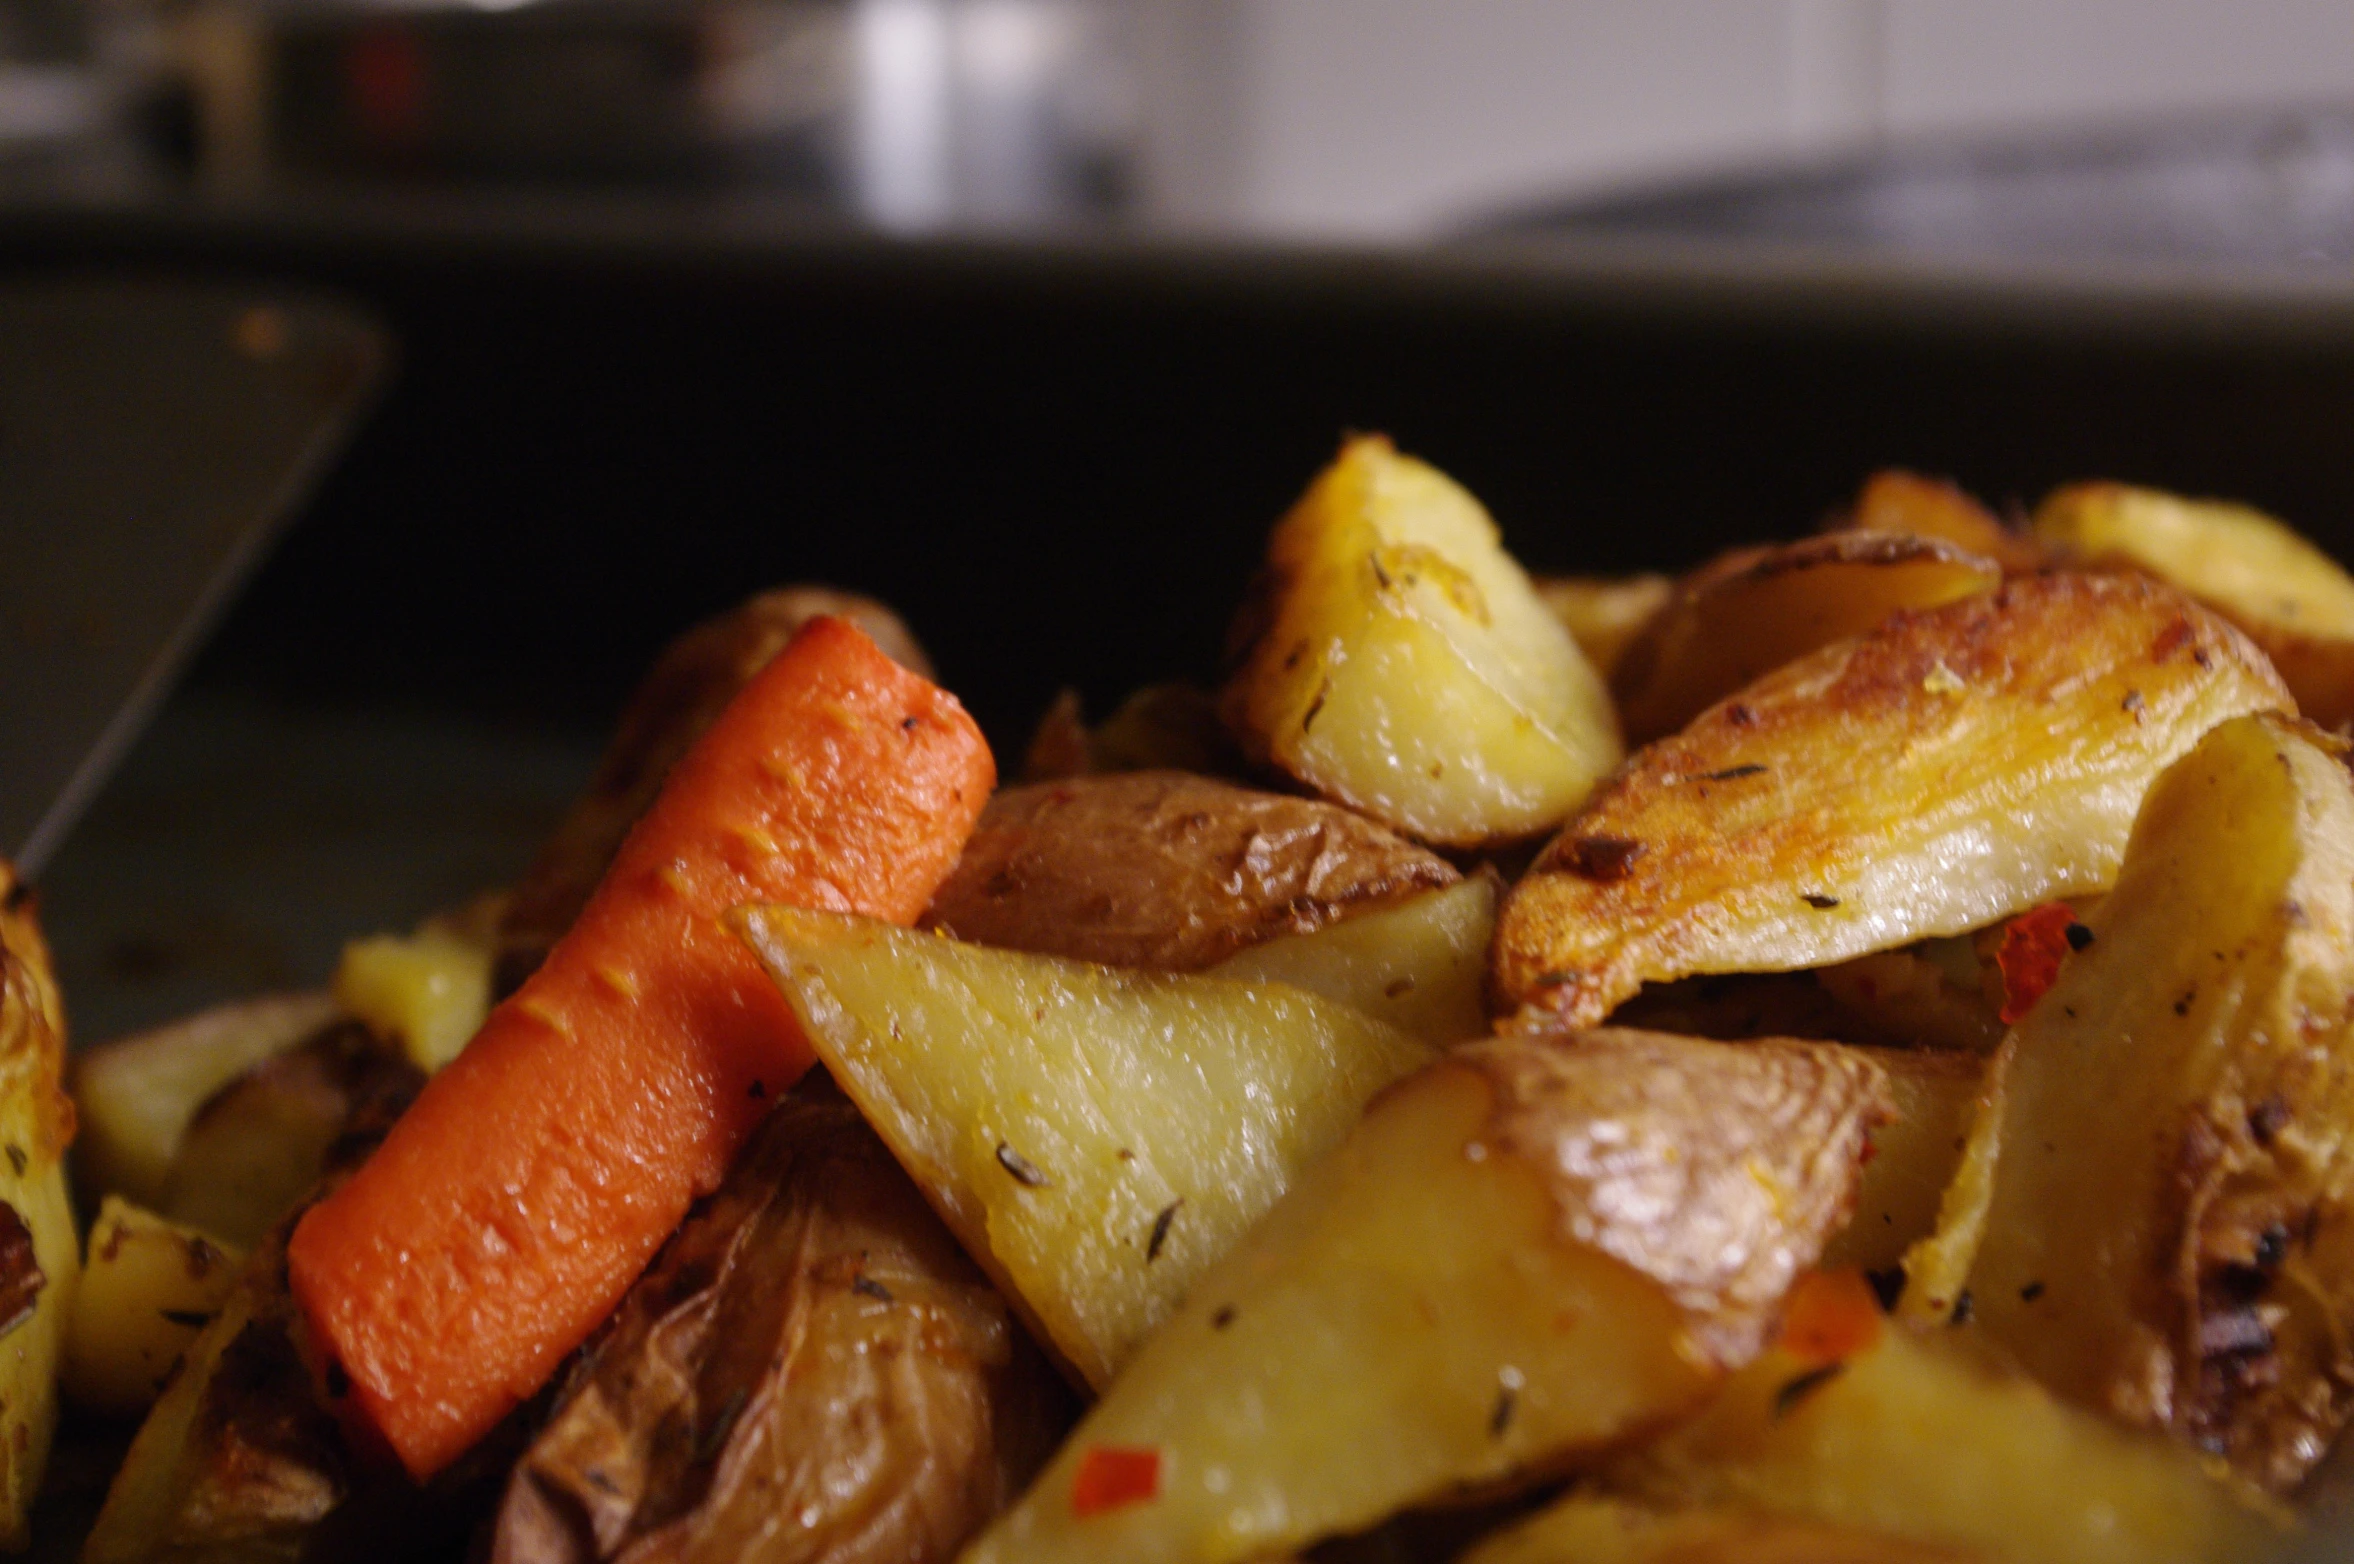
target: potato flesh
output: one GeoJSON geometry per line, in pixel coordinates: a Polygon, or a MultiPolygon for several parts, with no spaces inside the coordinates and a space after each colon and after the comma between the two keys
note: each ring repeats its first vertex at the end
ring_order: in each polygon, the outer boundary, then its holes
{"type": "Polygon", "coordinates": [[[2354,786],[2336,757],[2278,718],[2246,718],[2219,727],[2154,786],[2137,822],[2116,893],[2090,915],[2094,937],[2007,1041],[1993,1137],[1992,1181],[1968,1280],[1982,1328],[2065,1398],[2219,1448],[2247,1478],[2284,1492],[2322,1455],[2354,1406],[2354,1363],[2339,1344],[2354,1331],[2354,1261],[2336,1237],[2354,1218],[2354,786]]]}
{"type": "Polygon", "coordinates": [[[1849,530],[1781,544],[1737,550],[1694,573],[1626,651],[1613,672],[1612,686],[1628,741],[1639,744],[1675,731],[1713,704],[1775,668],[1824,645],[1869,631],[1899,609],[1925,609],[1991,590],[2003,579],[1998,562],[1937,541],[1849,530]]]}
{"type": "Polygon", "coordinates": [[[2333,728],[2354,717],[2354,576],[2288,526],[2249,507],[2222,501],[2194,500],[2110,482],[2065,487],[2045,499],[2034,519],[2038,538],[2063,553],[2096,563],[2125,563],[2145,569],[2210,604],[2246,631],[2271,657],[2307,717],[2333,728]]]}
{"type": "Polygon", "coordinates": [[[509,1478],[491,1556],[493,1564],[574,1564],[622,1558],[781,1564],[851,1558],[944,1561],[1030,1478],[1068,1419],[1067,1391],[854,1108],[820,1078],[800,1088],[767,1119],[712,1202],[698,1209],[622,1305],[614,1323],[509,1478]]]}
{"type": "Polygon", "coordinates": [[[63,1161],[75,1129],[74,1105],[63,1090],[64,1024],[50,957],[28,898],[19,895],[12,868],[0,863],[0,1152],[0,1203],[6,1207],[8,1245],[0,1254],[0,1282],[17,1317],[0,1336],[0,1549],[21,1550],[29,1539],[29,1517],[47,1462],[57,1414],[59,1361],[79,1271],[80,1250],[63,1161]]]}
{"type": "Polygon", "coordinates": [[[490,1006],[500,900],[493,898],[456,917],[430,919],[409,935],[379,935],[347,943],[332,981],[332,991],[342,1010],[403,1051],[416,1066],[430,1075],[455,1056],[480,1028],[490,1006]]]}
{"type": "Polygon", "coordinates": [[[72,1078],[81,1129],[75,1155],[79,1177],[96,1193],[116,1193],[150,1207],[161,1200],[173,1158],[188,1124],[203,1103],[250,1068],[331,1024],[340,1010],[330,994],[307,993],[261,998],[218,1007],[165,1027],[84,1049],[73,1061],[72,1078]]]}
{"type": "Polygon", "coordinates": [[[1099,1387],[1305,1166],[1339,1140],[1368,1097],[1431,1058],[1428,1046],[1347,1006],[1289,987],[1135,972],[978,947],[839,915],[767,907],[740,914],[740,927],[790,1002],[814,1049],[965,1244],[1073,1371],[1099,1387]]]}
{"type": "Polygon", "coordinates": [[[1386,910],[1362,915],[1315,932],[1278,938],[1239,953],[1207,971],[1208,976],[1249,983],[1284,983],[1352,1006],[1430,1044],[1445,1046],[1487,1033],[1484,992],[1486,961],[1500,895],[1499,881],[1481,874],[1386,910]]]}
{"type": "Polygon", "coordinates": [[[1459,875],[1444,859],[1339,806],[1176,772],[1146,771],[1008,788],[992,799],[952,874],[936,895],[922,922],[968,942],[1123,966],[1197,971],[1268,938],[1308,932],[1454,882],[1459,875]]]}
{"type": "Polygon", "coordinates": [[[1227,721],[1248,750],[1317,790],[1423,840],[1457,846],[1526,838],[1547,830],[1572,811],[1621,755],[1616,720],[1600,678],[1500,544],[1494,524],[1471,496],[1434,469],[1397,454],[1384,439],[1354,438],[1276,530],[1270,544],[1264,616],[1246,627],[1249,647],[1223,701],[1227,721]]]}
{"type": "Polygon", "coordinates": [[[1458,1564],[1966,1564],[1982,1554],[1888,1534],[1731,1508],[1660,1510],[1580,1492],[1486,1540],[1463,1556],[1458,1564]]]}
{"type": "Polygon", "coordinates": [[[1672,598],[1676,582],[1665,574],[1648,573],[1622,578],[1578,577],[1537,578],[1534,584],[1540,598],[1568,631],[1597,673],[1607,681],[1628,645],[1672,598]]]}
{"type": "Polygon", "coordinates": [[[87,1257],[68,1317],[62,1371],[64,1393],[77,1404],[110,1416],[137,1416],[151,1405],[183,1353],[216,1311],[235,1279],[242,1256],[198,1231],[108,1195],[90,1232],[87,1257]]]}
{"type": "Polygon", "coordinates": [[[1748,1351],[1794,1266],[1804,1266],[1849,1196],[1863,1133],[1880,1105],[1877,1071],[1848,1053],[1796,1044],[1722,1045],[1647,1034],[1603,1032],[1473,1044],[1381,1096],[1344,1143],[1305,1176],[1238,1248],[1197,1282],[1177,1316],[1141,1350],[1023,1499],[965,1557],[968,1564],[1110,1558],[1224,1564],[1364,1527],[1408,1505],[1556,1471],[1689,1408],[1748,1351]],[[1092,1449],[1157,1451],[1155,1497],[1089,1515],[1074,1514],[1074,1484],[1092,1449]]]}
{"type": "Polygon", "coordinates": [[[2161,1564],[2259,1556],[2283,1536],[2275,1523],[2205,1471],[2191,1453],[2062,1404],[2024,1376],[1997,1371],[1965,1350],[1959,1333],[1942,1326],[1923,1336],[1889,1322],[1871,1345],[1832,1365],[1776,1347],[1736,1374],[1704,1412],[1604,1472],[1604,1486],[1664,1506],[1721,1505],[1871,1530],[2030,1564],[2161,1564]]]}
{"type": "Polygon", "coordinates": [[[1980,927],[2044,901],[2102,890],[2114,879],[2134,812],[2151,780],[2215,723],[2247,711],[2286,708],[2288,695],[2258,651],[2220,619],[2160,584],[2137,578],[2055,575],[2018,579],[1994,593],[1911,615],[1785,666],[1706,713],[1681,734],[1642,749],[1557,838],[1507,898],[1497,937],[1495,985],[1507,1004],[1537,1004],[1578,1025],[1598,1021],[1643,985],[1697,974],[1800,970],[1980,927]]]}
{"type": "Polygon", "coordinates": [[[1936,1229],[1944,1194],[1963,1155],[1987,1071],[1986,1061],[1973,1055],[1873,1048],[1869,1052],[1889,1081],[1894,1108],[1892,1119],[1872,1134],[1872,1155],[1862,1170],[1852,1219],[1824,1248],[1824,1266],[1879,1270],[1900,1264],[1909,1247],[1936,1229]]]}

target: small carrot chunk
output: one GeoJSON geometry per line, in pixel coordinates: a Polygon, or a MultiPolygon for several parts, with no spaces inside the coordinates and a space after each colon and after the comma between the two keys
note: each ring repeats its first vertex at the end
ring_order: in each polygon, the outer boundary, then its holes
{"type": "Polygon", "coordinates": [[[568,935],[425,1090],[360,1172],[304,1215],[289,1245],[290,1280],[331,1386],[350,1381],[340,1408],[365,1446],[382,1441],[420,1481],[450,1463],[537,1389],[613,1308],[696,1198],[716,1188],[772,1097],[802,1075],[813,1057],[775,986],[722,920],[737,905],[775,902],[912,923],[955,862],[995,779],[987,744],[954,698],[894,663],[848,622],[820,617],[803,628],[680,760],[568,935]]]}
{"type": "Polygon", "coordinates": [[[1074,1480],[1071,1500],[1073,1515],[1084,1518],[1128,1505],[1152,1500],[1158,1496],[1162,1456],[1158,1449],[1096,1446],[1085,1451],[1074,1480]]]}
{"type": "Polygon", "coordinates": [[[2006,1026],[2020,1021],[2056,980],[2062,964],[2075,947],[2068,933],[2077,923],[2073,910],[2064,903],[2054,902],[2037,906],[2009,921],[1997,951],[1997,963],[2003,980],[2004,998],[1998,1017],[2006,1026]]]}
{"type": "Polygon", "coordinates": [[[1872,1284],[1859,1269],[1807,1272],[1792,1287],[1787,1299],[1779,1350],[1807,1365],[1822,1366],[1838,1363],[1874,1345],[1883,1326],[1882,1312],[1872,1284]]]}

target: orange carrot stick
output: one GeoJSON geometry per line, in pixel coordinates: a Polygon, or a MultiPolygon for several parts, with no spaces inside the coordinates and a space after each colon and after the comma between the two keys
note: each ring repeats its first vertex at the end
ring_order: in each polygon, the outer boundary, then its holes
{"type": "Polygon", "coordinates": [[[292,1286],[326,1362],[331,1392],[350,1382],[346,1409],[421,1479],[449,1463],[536,1389],[611,1310],[696,1198],[715,1189],[772,1096],[800,1077],[813,1058],[773,983],[719,920],[735,905],[776,901],[911,922],[952,867],[994,781],[994,763],[976,727],[954,698],[896,665],[843,620],[818,619],[801,631],[682,759],[569,934],[426,1090],[360,1172],[301,1219],[289,1251],[292,1286]]]}

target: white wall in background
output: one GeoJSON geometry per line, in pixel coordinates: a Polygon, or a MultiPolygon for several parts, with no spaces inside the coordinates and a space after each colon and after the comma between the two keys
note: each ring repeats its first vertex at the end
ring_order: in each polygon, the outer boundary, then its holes
{"type": "Polygon", "coordinates": [[[2354,99],[2354,0],[1160,0],[1158,65],[1148,87],[1157,142],[1147,174],[1166,222],[1300,236],[1413,237],[1516,202],[1862,145],[1878,137],[1990,128],[2100,123],[2164,110],[2354,99]]]}

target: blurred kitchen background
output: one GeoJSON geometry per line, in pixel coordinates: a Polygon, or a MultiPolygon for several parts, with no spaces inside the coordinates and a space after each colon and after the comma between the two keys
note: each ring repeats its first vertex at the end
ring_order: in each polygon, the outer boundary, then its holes
{"type": "Polygon", "coordinates": [[[1981,0],[1111,0],[7,0],[0,8],[0,175],[14,190],[101,201],[188,191],[226,201],[316,191],[510,190],[713,199],[905,232],[1092,228],[1322,240],[1412,241],[1533,214],[1612,226],[1743,224],[1804,234],[1829,223],[1940,245],[1994,222],[2031,247],[2054,225],[2106,227],[2097,244],[2255,249],[2270,257],[2354,254],[2354,7],[2332,0],[1981,0]],[[1727,192],[1724,179],[1797,167],[1811,179],[1727,192]],[[2111,208],[2124,164],[2133,214],[2087,217],[2085,201],[2111,208]],[[1630,195],[1700,180],[1668,201],[1630,195]]]}

